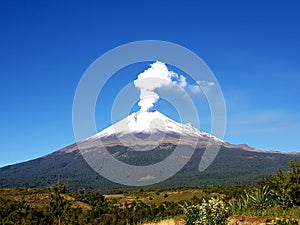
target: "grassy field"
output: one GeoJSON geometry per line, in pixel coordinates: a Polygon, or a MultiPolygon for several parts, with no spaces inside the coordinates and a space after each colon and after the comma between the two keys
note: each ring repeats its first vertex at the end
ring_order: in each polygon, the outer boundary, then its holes
{"type": "Polygon", "coordinates": [[[132,202],[134,201],[139,202],[143,202],[147,204],[150,203],[160,204],[164,202],[174,202],[176,203],[182,201],[186,201],[190,200],[195,197],[201,198],[207,195],[207,194],[202,191],[204,190],[198,189],[188,189],[187,190],[183,190],[161,191],[163,190],[155,191],[140,191],[132,192],[121,194],[111,194],[105,195],[103,196],[107,199],[115,199],[118,203],[122,204],[126,202],[132,202]]]}
{"type": "MultiPolygon", "coordinates": [[[[122,194],[104,194],[105,199],[113,201],[119,205],[124,205],[124,203],[141,202],[148,204],[155,204],[159,205],[165,202],[173,202],[177,203],[181,201],[189,201],[195,197],[200,198],[207,196],[207,194],[201,189],[187,189],[185,190],[173,190],[141,191],[126,192],[122,194]]],[[[22,188],[13,188],[11,189],[0,189],[0,198],[10,200],[21,202],[25,202],[32,207],[38,209],[43,209],[50,201],[49,193],[49,189],[22,188]]],[[[70,202],[73,207],[79,207],[87,210],[91,208],[89,204],[75,200],[71,193],[66,193],[68,194],[64,194],[64,198],[70,202]]],[[[211,196],[212,196],[217,194],[212,193],[211,196]]]]}
{"type": "MultiPolygon", "coordinates": [[[[11,189],[0,189],[0,198],[7,200],[10,200],[25,203],[29,205],[31,207],[40,210],[44,209],[50,202],[50,193],[49,189],[45,189],[25,188],[13,188],[11,189]]],[[[68,194],[64,194],[64,197],[74,208],[79,207],[84,210],[88,210],[92,209],[90,205],[80,201],[76,201],[74,197],[71,196],[73,195],[68,194]]]]}

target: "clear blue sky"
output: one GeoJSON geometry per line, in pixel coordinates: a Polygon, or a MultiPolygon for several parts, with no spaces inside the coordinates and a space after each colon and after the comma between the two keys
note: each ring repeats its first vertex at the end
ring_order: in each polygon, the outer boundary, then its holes
{"type": "MultiPolygon", "coordinates": [[[[222,88],[227,107],[227,132],[224,140],[233,143],[245,143],[260,149],[271,149],[285,151],[300,151],[300,65],[300,5],[299,1],[159,1],[0,1],[0,71],[1,77],[0,90],[1,108],[0,112],[1,132],[0,166],[37,158],[74,142],[72,126],[72,104],[76,86],[87,67],[99,56],[112,48],[132,41],[153,39],[174,42],[186,47],[198,54],[208,65],[214,73],[222,88]]],[[[97,122],[99,128],[107,126],[110,122],[99,118],[97,122]]],[[[137,74],[130,74],[134,80],[137,74]]]]}

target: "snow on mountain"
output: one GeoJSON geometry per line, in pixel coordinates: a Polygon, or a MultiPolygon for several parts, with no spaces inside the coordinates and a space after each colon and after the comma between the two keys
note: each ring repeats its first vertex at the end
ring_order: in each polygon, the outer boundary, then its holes
{"type": "Polygon", "coordinates": [[[177,122],[167,117],[161,113],[157,111],[153,111],[145,112],[140,111],[134,113],[96,134],[84,140],[85,141],[92,142],[95,140],[100,140],[105,143],[117,141],[124,143],[127,145],[146,144],[152,143],[155,144],[160,143],[165,141],[176,140],[180,139],[184,143],[192,142],[195,143],[202,142],[219,143],[223,143],[225,142],[205,132],[197,130],[191,123],[183,124],[177,122]]]}

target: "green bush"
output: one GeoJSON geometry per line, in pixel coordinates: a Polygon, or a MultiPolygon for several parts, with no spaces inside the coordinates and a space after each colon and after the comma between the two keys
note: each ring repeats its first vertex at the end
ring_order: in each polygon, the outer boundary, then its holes
{"type": "Polygon", "coordinates": [[[293,220],[285,219],[276,218],[276,219],[271,221],[265,224],[268,225],[298,225],[298,222],[297,221],[292,219],[293,220]]]}
{"type": "Polygon", "coordinates": [[[248,205],[249,205],[248,201],[249,199],[243,196],[242,196],[238,199],[233,199],[229,200],[229,202],[228,203],[230,208],[233,213],[235,213],[236,211],[240,211],[238,212],[248,209],[248,205]]]}
{"type": "Polygon", "coordinates": [[[241,211],[251,208],[254,209],[264,209],[269,205],[270,199],[269,201],[270,195],[270,191],[268,186],[264,186],[252,190],[250,191],[246,191],[245,189],[244,195],[241,196],[237,199],[230,199],[228,203],[232,212],[241,211]]]}
{"type": "Polygon", "coordinates": [[[269,186],[270,188],[270,193],[272,197],[272,199],[275,204],[279,204],[285,207],[289,207],[298,206],[300,205],[300,160],[295,159],[295,160],[288,161],[291,168],[288,172],[284,172],[280,170],[274,175],[263,179],[258,183],[262,186],[269,186]]]}
{"type": "Polygon", "coordinates": [[[250,193],[249,194],[247,193],[248,196],[246,197],[250,198],[250,204],[253,204],[254,207],[258,209],[265,209],[267,206],[269,202],[270,191],[268,186],[263,186],[256,189],[250,193]]]}
{"type": "Polygon", "coordinates": [[[229,215],[229,210],[228,208],[223,201],[218,198],[212,198],[208,200],[204,199],[201,204],[188,206],[189,205],[182,206],[186,221],[186,225],[190,225],[194,224],[199,225],[223,225],[227,224],[227,219],[229,215]]]}

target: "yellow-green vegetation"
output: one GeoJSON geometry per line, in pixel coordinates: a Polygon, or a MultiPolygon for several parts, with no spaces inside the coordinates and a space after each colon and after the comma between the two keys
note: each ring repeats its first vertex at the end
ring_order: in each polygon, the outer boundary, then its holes
{"type": "MultiPolygon", "coordinates": [[[[130,203],[135,201],[136,202],[142,202],[147,204],[149,203],[160,204],[166,202],[172,202],[177,203],[181,201],[189,201],[195,197],[200,198],[207,196],[207,192],[206,194],[202,189],[189,189],[183,190],[185,189],[181,190],[168,190],[146,191],[140,190],[138,191],[126,192],[123,194],[111,194],[105,195],[103,196],[107,199],[115,199],[118,203],[123,204],[126,202],[130,203]]],[[[215,194],[210,194],[213,195],[215,194]]]]}
{"type": "Polygon", "coordinates": [[[274,220],[270,221],[267,222],[266,225],[298,225],[298,222],[296,220],[292,219],[287,219],[275,218],[274,220]]]}
{"type": "MultiPolygon", "coordinates": [[[[45,208],[50,202],[51,198],[51,187],[50,189],[34,188],[12,188],[10,189],[0,189],[0,198],[2,198],[2,200],[21,202],[25,203],[32,208],[40,210],[45,208]]],[[[78,207],[84,210],[88,210],[91,209],[91,205],[78,201],[76,201],[75,198],[70,195],[65,193],[61,195],[70,203],[71,207],[77,208],[78,207]]]]}
{"type": "Polygon", "coordinates": [[[162,219],[179,216],[183,213],[180,204],[196,204],[204,198],[208,198],[214,196],[224,196],[223,194],[207,193],[201,189],[163,190],[148,191],[140,190],[115,194],[103,195],[99,193],[82,191],[76,192],[69,192],[62,184],[45,189],[24,188],[8,189],[0,189],[0,224],[101,224],[136,224],[149,221],[157,221],[162,219]]]}
{"type": "Polygon", "coordinates": [[[263,179],[259,182],[259,186],[248,190],[245,189],[243,194],[237,195],[234,197],[228,198],[229,196],[224,195],[222,199],[216,198],[212,198],[209,200],[203,199],[202,202],[195,205],[191,204],[186,204],[182,206],[187,225],[191,224],[206,225],[214,225],[227,224],[227,219],[231,213],[231,215],[279,216],[282,217],[270,221],[266,221],[266,224],[291,225],[295,225],[299,223],[294,219],[300,217],[300,160],[293,160],[289,162],[291,168],[288,172],[278,171],[277,174],[263,179]],[[223,200],[229,199],[226,204],[223,200]]]}
{"type": "Polygon", "coordinates": [[[43,189],[23,188],[16,188],[14,189],[0,189],[0,197],[6,200],[11,200],[19,202],[25,202],[30,206],[34,208],[40,209],[44,208],[45,204],[49,202],[49,195],[47,189],[43,189]]]}
{"type": "Polygon", "coordinates": [[[184,215],[186,220],[190,224],[226,224],[226,218],[230,215],[270,217],[265,224],[295,225],[300,217],[300,161],[290,161],[291,170],[286,172],[279,171],[275,175],[262,179],[257,187],[212,187],[208,188],[155,190],[149,191],[142,190],[126,191],[115,194],[109,194],[103,195],[97,192],[88,192],[84,191],[70,192],[62,184],[45,189],[24,188],[8,189],[0,189],[0,224],[33,224],[38,224],[103,225],[132,225],[144,222],[155,221],[180,215],[184,215]]]}
{"type": "Polygon", "coordinates": [[[83,191],[75,192],[69,192],[63,185],[59,185],[46,189],[29,189],[25,188],[9,189],[0,189],[0,224],[63,224],[86,225],[106,224],[117,225],[137,224],[144,221],[156,220],[174,216],[181,214],[181,210],[175,202],[152,203],[143,202],[147,199],[144,197],[151,193],[141,192],[137,195],[133,192],[131,197],[128,193],[124,195],[110,195],[105,197],[99,193],[95,192],[87,192],[83,191]],[[141,200],[135,201],[136,198],[141,200]]]}

